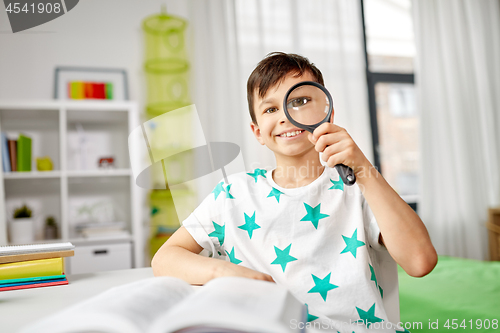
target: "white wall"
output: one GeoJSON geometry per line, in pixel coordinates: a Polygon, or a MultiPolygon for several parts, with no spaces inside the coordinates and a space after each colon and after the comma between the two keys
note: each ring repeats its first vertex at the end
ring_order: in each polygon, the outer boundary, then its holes
{"type": "Polygon", "coordinates": [[[56,66],[78,66],[123,68],[128,71],[130,99],[139,101],[143,106],[146,87],[144,73],[142,69],[144,49],[141,22],[145,17],[161,12],[161,4],[166,4],[167,13],[187,17],[187,1],[133,0],[81,0],[75,8],[59,18],[23,32],[12,33],[5,10],[0,10],[0,99],[19,99],[28,100],[53,98],[54,70],[56,66]]]}

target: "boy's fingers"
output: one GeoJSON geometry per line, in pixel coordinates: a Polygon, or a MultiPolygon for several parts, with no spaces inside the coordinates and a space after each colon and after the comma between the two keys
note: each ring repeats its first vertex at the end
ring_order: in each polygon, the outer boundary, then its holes
{"type": "Polygon", "coordinates": [[[316,144],[317,138],[314,137],[312,133],[308,133],[308,138],[311,143],[316,144]]]}
{"type": "Polygon", "coordinates": [[[327,162],[330,157],[343,151],[345,145],[341,142],[337,142],[325,148],[323,151],[322,157],[323,161],[327,162]]]}
{"type": "Polygon", "coordinates": [[[323,135],[316,140],[315,146],[315,150],[319,152],[324,152],[324,151],[327,147],[335,144],[339,142],[344,138],[337,133],[328,133],[323,135]]]}
{"type": "Polygon", "coordinates": [[[343,164],[348,165],[344,162],[346,157],[345,152],[340,152],[332,155],[325,161],[328,167],[332,168],[336,166],[338,164],[343,164]]]}
{"type": "Polygon", "coordinates": [[[343,128],[334,124],[330,123],[323,123],[317,128],[313,131],[313,137],[317,139],[318,138],[323,135],[327,133],[333,133],[338,132],[344,130],[343,128]]]}

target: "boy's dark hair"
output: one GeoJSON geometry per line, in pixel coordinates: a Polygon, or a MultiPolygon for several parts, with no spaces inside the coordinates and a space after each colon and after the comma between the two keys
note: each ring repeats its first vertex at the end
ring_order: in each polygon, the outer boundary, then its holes
{"type": "Polygon", "coordinates": [[[257,124],[255,113],[253,106],[254,98],[254,91],[256,90],[262,99],[269,89],[284,80],[288,74],[292,74],[296,77],[304,75],[305,72],[309,72],[314,78],[317,83],[324,85],[324,83],[321,71],[305,57],[295,54],[289,54],[281,52],[271,52],[264,59],[260,61],[250,76],[247,83],[247,96],[250,115],[253,123],[257,124]]]}

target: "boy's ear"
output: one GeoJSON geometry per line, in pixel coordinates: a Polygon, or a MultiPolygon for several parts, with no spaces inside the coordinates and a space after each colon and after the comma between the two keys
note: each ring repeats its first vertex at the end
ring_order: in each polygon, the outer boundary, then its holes
{"type": "Polygon", "coordinates": [[[264,142],[261,135],[259,127],[252,121],[251,120],[250,125],[251,129],[257,140],[261,145],[264,145],[264,142]]]}

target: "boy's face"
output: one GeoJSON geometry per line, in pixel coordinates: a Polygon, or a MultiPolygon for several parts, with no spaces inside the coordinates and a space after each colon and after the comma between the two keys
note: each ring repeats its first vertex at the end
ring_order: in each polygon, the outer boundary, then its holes
{"type": "Polygon", "coordinates": [[[297,127],[290,123],[285,114],[283,108],[283,100],[286,93],[291,87],[297,83],[304,81],[315,81],[314,77],[307,71],[302,76],[296,77],[292,75],[288,75],[282,83],[270,88],[265,96],[262,99],[255,90],[254,93],[254,111],[257,124],[251,123],[251,128],[259,143],[266,146],[274,152],[277,158],[282,156],[299,157],[308,154],[313,154],[317,156],[314,146],[308,139],[308,132],[297,127]],[[292,136],[286,134],[291,132],[292,136]]]}

